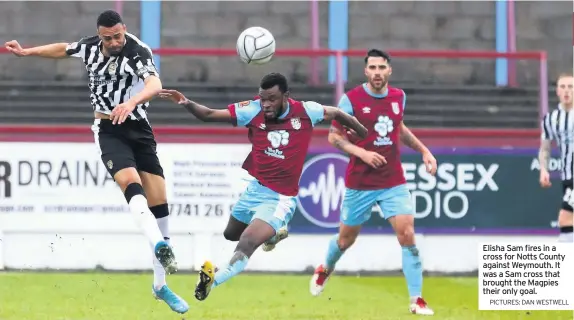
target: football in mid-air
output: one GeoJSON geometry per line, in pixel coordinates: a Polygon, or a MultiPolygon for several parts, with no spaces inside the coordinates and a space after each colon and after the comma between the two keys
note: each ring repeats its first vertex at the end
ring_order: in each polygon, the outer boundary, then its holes
{"type": "Polygon", "coordinates": [[[274,36],[267,29],[260,27],[250,27],[242,32],[238,37],[236,46],[237,52],[241,60],[242,61],[247,64],[259,64],[257,65],[268,63],[273,57],[276,48],[274,36]]]}

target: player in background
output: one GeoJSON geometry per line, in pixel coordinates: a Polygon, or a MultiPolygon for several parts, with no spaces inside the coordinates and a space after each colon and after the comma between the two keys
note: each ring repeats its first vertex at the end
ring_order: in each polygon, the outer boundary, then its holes
{"type": "Polygon", "coordinates": [[[376,203],[393,228],[402,247],[402,262],[410,299],[410,311],[415,314],[428,315],[434,314],[422,297],[423,270],[414,235],[414,210],[410,193],[407,187],[401,162],[399,141],[422,154],[423,161],[429,173],[434,175],[437,168],[436,160],[430,152],[403,123],[406,96],[403,90],[389,86],[388,82],[392,72],[389,54],[372,48],[365,58],[365,72],[367,82],[349,91],[340,99],[339,108],[347,114],[355,116],[369,131],[367,139],[359,139],[351,132],[347,132],[334,120],[328,137],[331,144],[350,155],[350,160],[346,173],[346,189],[341,211],[339,234],[335,235],[330,241],[324,262],[316,268],[310,284],[310,292],[315,296],[321,294],[329,277],[335,269],[336,263],[347,249],[354,243],[361,229],[361,225],[371,217],[372,208],[376,203]]]}
{"type": "Polygon", "coordinates": [[[559,242],[574,242],[573,231],[573,211],[574,201],[573,182],[574,160],[574,127],[573,96],[574,92],[573,87],[574,79],[572,74],[561,74],[557,80],[557,84],[556,93],[559,99],[558,107],[545,115],[541,123],[541,144],[539,152],[540,172],[540,183],[543,188],[547,188],[551,186],[550,176],[548,168],[548,163],[550,159],[552,140],[555,140],[560,150],[561,161],[562,167],[561,172],[561,176],[563,191],[563,197],[561,207],[558,216],[558,224],[560,231],[559,242]]]}
{"type": "MultiPolygon", "coordinates": [[[[117,12],[109,10],[100,14],[97,20],[97,35],[84,38],[74,43],[56,43],[23,49],[15,39],[4,44],[7,50],[19,57],[31,56],[56,59],[74,57],[82,60],[89,75],[90,98],[95,118],[93,126],[96,147],[106,168],[120,188],[125,197],[136,224],[141,230],[155,255],[153,264],[154,274],[153,295],[167,303],[172,310],[182,314],[189,310],[188,304],[168,288],[166,281],[166,271],[171,274],[178,269],[173,252],[169,243],[169,214],[163,170],[156,153],[156,141],[148,120],[146,109],[149,105],[149,101],[162,90],[162,84],[153,62],[153,57],[149,46],[127,31],[121,17],[117,12]]],[[[118,250],[122,250],[122,244],[118,242],[118,250]]]]}
{"type": "Polygon", "coordinates": [[[301,102],[290,98],[287,80],[282,74],[271,73],[261,79],[258,99],[232,104],[222,110],[208,108],[188,99],[179,92],[172,90],[163,90],[160,96],[171,100],[183,106],[200,120],[207,122],[225,122],[247,127],[252,149],[242,166],[254,178],[233,208],[226,233],[239,235],[239,240],[232,257],[226,267],[216,271],[213,264],[207,260],[202,266],[195,292],[197,300],[205,300],[212,288],[220,285],[244,270],[250,257],[258,247],[275,236],[279,229],[286,226],[294,214],[299,186],[299,181],[314,127],[318,122],[336,120],[344,126],[354,130],[362,137],[366,137],[367,129],[352,116],[335,107],[324,106],[312,101],[301,102]]]}

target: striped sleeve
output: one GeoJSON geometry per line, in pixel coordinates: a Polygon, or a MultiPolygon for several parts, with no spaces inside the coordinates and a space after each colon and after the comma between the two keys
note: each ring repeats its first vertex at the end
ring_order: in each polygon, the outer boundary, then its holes
{"type": "Polygon", "coordinates": [[[150,76],[160,76],[156,69],[152,54],[150,49],[146,47],[140,45],[135,51],[133,55],[128,58],[128,64],[136,75],[143,80],[144,80],[150,76]]]}
{"type": "Polygon", "coordinates": [[[85,53],[87,49],[87,44],[84,38],[76,42],[70,43],[69,43],[66,48],[66,53],[68,56],[81,58],[85,56],[85,53]]]}
{"type": "Polygon", "coordinates": [[[549,113],[544,116],[544,117],[541,123],[541,139],[544,140],[553,140],[554,138],[553,132],[552,129],[550,113],[549,113]]]}

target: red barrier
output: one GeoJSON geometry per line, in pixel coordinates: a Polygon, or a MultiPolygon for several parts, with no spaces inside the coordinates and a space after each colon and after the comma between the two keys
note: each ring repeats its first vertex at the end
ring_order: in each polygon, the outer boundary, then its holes
{"type": "MultiPolygon", "coordinates": [[[[501,129],[428,129],[419,128],[412,131],[429,147],[451,147],[455,148],[474,147],[535,148],[539,143],[539,134],[537,130],[519,129],[515,130],[501,129]]],[[[0,126],[0,141],[5,142],[77,142],[92,143],[94,139],[90,125],[80,126],[0,126]]],[[[196,126],[192,127],[155,127],[154,131],[159,143],[248,143],[247,136],[245,128],[220,127],[209,127],[196,126]]],[[[311,142],[312,147],[328,147],[328,128],[317,128],[311,142]]]]}
{"type": "MultiPolygon", "coordinates": [[[[416,128],[412,130],[415,134],[426,137],[449,138],[498,138],[502,137],[519,138],[537,138],[540,131],[531,129],[440,129],[416,128]]],[[[66,135],[85,134],[91,132],[89,126],[62,126],[36,125],[32,126],[20,125],[16,126],[6,125],[0,127],[0,134],[55,134],[66,135]]],[[[154,133],[161,135],[233,135],[245,133],[245,128],[212,127],[194,126],[195,127],[179,126],[171,126],[169,127],[154,127],[154,133]]],[[[316,136],[327,137],[329,130],[326,128],[317,128],[314,132],[316,136]]]]}
{"type": "MultiPolygon", "coordinates": [[[[387,52],[392,56],[400,58],[458,58],[469,59],[473,58],[480,59],[490,59],[499,58],[520,59],[541,60],[546,58],[546,52],[542,51],[527,51],[508,53],[492,51],[469,51],[447,50],[391,50],[387,52]]],[[[315,50],[291,48],[293,49],[278,49],[274,56],[291,57],[322,57],[335,56],[339,54],[350,57],[362,57],[366,55],[367,50],[337,50],[321,49],[315,50]]],[[[154,54],[169,56],[236,56],[238,52],[234,49],[214,48],[171,48],[167,47],[152,50],[154,54]]],[[[9,53],[6,48],[0,47],[0,53],[9,53]]]]}

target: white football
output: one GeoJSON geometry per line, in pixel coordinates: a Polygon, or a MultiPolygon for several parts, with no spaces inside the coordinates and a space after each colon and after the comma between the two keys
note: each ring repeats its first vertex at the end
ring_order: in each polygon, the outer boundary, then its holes
{"type": "Polygon", "coordinates": [[[272,58],[275,52],[276,46],[274,37],[267,29],[260,27],[250,27],[242,32],[237,39],[237,46],[236,44],[237,53],[242,61],[247,64],[264,64],[269,62],[272,58]]]}

